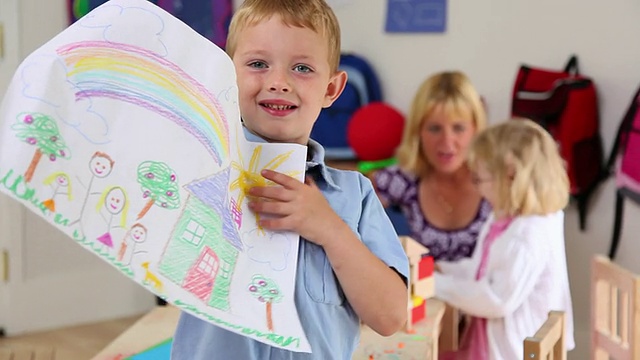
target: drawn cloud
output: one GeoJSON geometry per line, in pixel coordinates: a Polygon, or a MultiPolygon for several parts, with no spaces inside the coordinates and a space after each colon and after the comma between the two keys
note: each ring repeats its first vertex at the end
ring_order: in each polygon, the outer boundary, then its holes
{"type": "Polygon", "coordinates": [[[289,255],[291,244],[284,235],[276,233],[266,237],[257,235],[259,229],[256,229],[245,235],[246,254],[252,260],[259,263],[268,264],[273,271],[284,271],[287,267],[287,259],[289,255]]]}
{"type": "MultiPolygon", "coordinates": [[[[105,118],[95,109],[92,100],[87,98],[77,100],[75,95],[80,89],[67,80],[67,71],[64,62],[55,56],[36,53],[26,60],[22,69],[23,95],[28,98],[35,99],[52,107],[52,111],[59,120],[73,128],[92,144],[100,145],[110,143],[108,123],[105,118]],[[41,73],[32,69],[51,69],[45,82],[42,78],[41,73]],[[73,106],[69,106],[70,101],[74,102],[73,106]]],[[[110,42],[123,43],[141,47],[153,52],[161,56],[166,56],[168,51],[160,36],[164,29],[164,23],[158,15],[141,8],[126,8],[116,5],[105,5],[80,19],[78,26],[96,29],[103,29],[103,38],[110,42]],[[138,36],[129,36],[133,32],[138,36]]]]}
{"type": "Polygon", "coordinates": [[[219,92],[216,98],[217,99],[219,103],[230,102],[236,105],[238,104],[238,87],[234,86],[223,90],[219,92]]]}
{"type": "Polygon", "coordinates": [[[130,8],[126,8],[116,5],[105,5],[82,17],[79,21],[79,25],[88,28],[103,28],[103,36],[106,41],[127,44],[143,48],[153,52],[162,57],[167,56],[168,52],[166,45],[162,41],[161,36],[165,26],[163,21],[158,15],[143,9],[134,7],[130,8]],[[137,36],[130,36],[133,32],[137,36]]]}
{"type": "Polygon", "coordinates": [[[78,90],[71,82],[67,81],[67,70],[62,60],[52,55],[35,54],[30,56],[22,67],[20,74],[23,86],[22,92],[25,97],[39,101],[50,106],[52,111],[58,119],[76,130],[92,144],[104,144],[110,142],[108,135],[108,124],[104,117],[91,109],[93,105],[91,99],[76,101],[75,94],[78,90]],[[33,71],[37,69],[46,69],[50,69],[47,79],[43,79],[40,71],[33,71]],[[69,106],[68,102],[74,102],[74,106],[69,106]],[[84,105],[84,113],[82,109],[80,104],[84,105]]]}

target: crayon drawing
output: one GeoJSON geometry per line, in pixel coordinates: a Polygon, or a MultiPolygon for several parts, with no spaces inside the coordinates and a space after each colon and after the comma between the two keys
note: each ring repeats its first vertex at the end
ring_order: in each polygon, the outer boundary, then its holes
{"type": "Polygon", "coordinates": [[[245,140],[239,113],[234,66],[225,52],[148,0],[110,0],[87,14],[25,59],[16,72],[0,108],[0,192],[20,202],[78,243],[154,294],[215,325],[271,345],[299,352],[311,352],[296,311],[293,295],[299,236],[293,233],[265,231],[247,205],[246,192],[253,185],[272,185],[259,175],[262,168],[273,169],[303,180],[306,155],[305,146],[285,144],[251,143],[245,140]]]}

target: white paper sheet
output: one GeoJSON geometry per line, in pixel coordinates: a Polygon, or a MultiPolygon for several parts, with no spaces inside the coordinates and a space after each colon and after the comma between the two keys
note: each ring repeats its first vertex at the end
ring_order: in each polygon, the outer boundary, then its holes
{"type": "Polygon", "coordinates": [[[245,140],[240,123],[234,67],[226,53],[158,7],[145,0],[111,0],[91,12],[30,55],[17,70],[0,108],[0,191],[17,200],[127,276],[173,304],[212,323],[271,345],[301,352],[310,352],[293,300],[299,237],[295,233],[266,231],[257,225],[256,217],[248,210],[245,190],[252,184],[265,183],[259,171],[266,167],[303,179],[307,147],[297,145],[249,143],[245,140]]]}

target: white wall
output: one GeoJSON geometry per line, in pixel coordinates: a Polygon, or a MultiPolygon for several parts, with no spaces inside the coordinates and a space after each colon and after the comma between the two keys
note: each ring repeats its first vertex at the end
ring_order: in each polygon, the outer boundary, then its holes
{"type": "Polygon", "coordinates": [[[45,1],[37,0],[20,0],[19,3],[20,10],[22,14],[20,23],[21,33],[21,52],[24,57],[49,40],[54,36],[65,28],[68,24],[66,8],[67,0],[49,0],[45,1]]]}
{"type": "MultiPolygon", "coordinates": [[[[384,32],[386,0],[353,0],[348,4],[334,8],[342,27],[343,49],[363,55],[371,62],[380,76],[386,100],[406,114],[413,94],[423,79],[433,72],[448,69],[465,70],[488,103],[490,122],[504,121],[510,115],[510,96],[515,75],[520,63],[559,69],[571,53],[576,53],[580,59],[581,71],[593,78],[599,90],[603,140],[608,155],[620,120],[640,82],[640,48],[637,36],[640,32],[640,1],[622,0],[607,2],[592,0],[560,0],[515,1],[511,0],[449,1],[447,32],[443,34],[388,34],[384,32]]],[[[567,248],[577,327],[588,329],[589,303],[589,262],[593,253],[607,253],[611,236],[614,204],[614,187],[612,181],[608,181],[593,198],[588,216],[587,232],[578,231],[577,213],[572,205],[567,212],[567,248]]],[[[627,201],[626,222],[616,261],[624,266],[640,274],[639,250],[640,207],[627,201]]],[[[588,339],[582,337],[580,347],[588,346],[588,339]]],[[[585,357],[574,355],[576,359],[585,357]]]]}
{"type": "MultiPolygon", "coordinates": [[[[575,53],[580,56],[582,73],[592,76],[598,86],[601,104],[602,132],[607,152],[611,147],[617,126],[640,80],[640,47],[636,36],[640,33],[640,0],[619,0],[607,2],[592,0],[561,0],[515,1],[511,0],[449,1],[447,32],[443,34],[384,34],[385,0],[341,0],[335,10],[342,25],[344,50],[361,54],[368,58],[379,74],[387,101],[406,114],[411,98],[421,81],[432,72],[448,69],[460,69],[467,73],[488,103],[491,122],[503,121],[509,114],[511,86],[520,62],[552,68],[560,68],[570,54],[575,53]]],[[[614,186],[609,180],[592,199],[586,233],[577,229],[577,215],[573,205],[567,212],[567,245],[577,325],[586,329],[588,318],[589,261],[592,253],[604,253],[608,248],[611,235],[614,186]]],[[[22,21],[22,53],[26,55],[65,27],[66,21],[65,0],[21,0],[21,6],[29,21],[22,21]]],[[[640,207],[628,202],[625,226],[617,262],[634,271],[640,272],[640,262],[635,261],[640,248],[637,235],[640,231],[640,207]]]]}

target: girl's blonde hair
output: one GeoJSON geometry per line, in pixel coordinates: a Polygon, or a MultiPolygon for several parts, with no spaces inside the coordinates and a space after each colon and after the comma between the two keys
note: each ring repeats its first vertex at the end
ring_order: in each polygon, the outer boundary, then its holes
{"type": "Polygon", "coordinates": [[[307,28],[323,36],[327,42],[329,55],[329,64],[333,74],[338,71],[341,47],[341,37],[339,23],[333,11],[324,0],[245,0],[234,14],[229,27],[226,50],[232,59],[237,46],[237,37],[239,32],[247,27],[269,19],[274,15],[278,15],[286,25],[307,28]]]}
{"type": "Polygon", "coordinates": [[[69,176],[69,175],[64,172],[56,172],[51,174],[43,180],[43,184],[46,185],[51,185],[58,177],[62,177],[66,178],[67,182],[67,197],[70,201],[73,199],[72,194],[72,187],[71,180],[69,176]]]}
{"type": "Polygon", "coordinates": [[[436,73],[422,83],[414,97],[411,108],[405,123],[402,141],[396,152],[396,156],[400,167],[418,176],[424,176],[433,168],[423,153],[421,146],[421,133],[424,122],[432,113],[437,106],[442,106],[449,115],[457,115],[471,112],[472,120],[476,132],[483,130],[487,123],[485,110],[481,98],[467,76],[463,73],[458,71],[436,73]]]}
{"type": "Polygon", "coordinates": [[[477,170],[479,164],[483,164],[488,172],[493,175],[493,184],[497,197],[494,209],[511,216],[530,215],[544,215],[564,209],[569,200],[569,182],[567,173],[556,143],[547,131],[533,121],[526,119],[511,119],[500,124],[492,126],[479,134],[473,142],[469,153],[468,162],[471,170],[477,170]]]}

